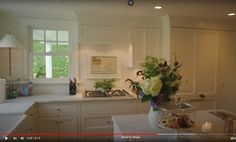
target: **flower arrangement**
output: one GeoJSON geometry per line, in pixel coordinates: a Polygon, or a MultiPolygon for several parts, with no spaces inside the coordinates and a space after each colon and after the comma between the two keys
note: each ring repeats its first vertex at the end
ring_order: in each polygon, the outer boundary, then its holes
{"type": "Polygon", "coordinates": [[[147,56],[145,60],[145,62],[140,65],[140,70],[135,74],[143,79],[141,82],[134,81],[130,79],[126,79],[125,83],[126,82],[130,82],[130,86],[129,87],[133,89],[138,98],[143,102],[150,101],[152,107],[153,106],[153,110],[157,110],[162,104],[170,101],[171,100],[171,96],[175,94],[178,90],[181,82],[181,76],[178,72],[178,68],[183,64],[179,64],[178,61],[173,62],[175,63],[169,64],[166,60],[162,59],[158,59],[154,57],[148,56],[147,56]]]}

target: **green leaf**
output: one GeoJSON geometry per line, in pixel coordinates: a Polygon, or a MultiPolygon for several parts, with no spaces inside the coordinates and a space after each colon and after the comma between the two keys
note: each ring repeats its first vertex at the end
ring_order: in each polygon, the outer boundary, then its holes
{"type": "Polygon", "coordinates": [[[141,102],[145,102],[150,100],[152,97],[151,95],[144,95],[141,100],[141,102]]]}

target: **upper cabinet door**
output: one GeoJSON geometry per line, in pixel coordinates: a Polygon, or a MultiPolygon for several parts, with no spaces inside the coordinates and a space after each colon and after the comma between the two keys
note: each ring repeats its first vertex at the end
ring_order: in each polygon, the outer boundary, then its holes
{"type": "Polygon", "coordinates": [[[215,31],[199,30],[196,34],[196,47],[197,45],[196,52],[196,92],[200,94],[202,93],[205,94],[215,94],[216,92],[216,79],[217,61],[218,41],[218,33],[214,32],[215,31]]]}
{"type": "Polygon", "coordinates": [[[225,31],[220,34],[219,54],[219,58],[218,73],[219,77],[218,84],[219,93],[218,102],[219,108],[221,108],[229,111],[233,113],[236,113],[235,104],[236,94],[235,83],[236,77],[235,73],[236,67],[236,55],[235,57],[236,49],[236,32],[230,31],[225,31]]]}
{"type": "Polygon", "coordinates": [[[118,27],[106,26],[95,26],[82,25],[79,29],[79,43],[82,44],[129,44],[130,42],[130,32],[129,28],[118,27]]]}
{"type": "Polygon", "coordinates": [[[160,29],[153,29],[149,28],[148,30],[147,28],[147,37],[148,41],[147,42],[147,55],[156,57],[160,58],[162,57],[162,53],[163,51],[161,45],[162,45],[161,38],[161,34],[160,29]]]}
{"type": "Polygon", "coordinates": [[[144,62],[147,50],[147,33],[145,28],[134,28],[132,34],[133,32],[132,41],[132,58],[133,56],[132,60],[133,62],[132,67],[139,67],[139,65],[143,62],[144,62]]]}
{"type": "Polygon", "coordinates": [[[176,58],[179,62],[183,64],[180,69],[180,73],[182,76],[182,83],[180,89],[181,92],[189,93],[193,93],[194,91],[194,71],[195,73],[194,66],[194,60],[195,53],[194,55],[195,45],[195,31],[193,30],[185,29],[181,29],[175,28],[177,29],[173,29],[172,44],[173,45],[172,52],[172,58],[176,58]]]}
{"type": "Polygon", "coordinates": [[[146,56],[162,57],[161,38],[161,34],[159,29],[145,28],[134,28],[132,31],[132,66],[130,67],[139,67],[140,64],[144,62],[146,56]]]}
{"type": "Polygon", "coordinates": [[[173,28],[172,33],[173,31],[172,38],[172,58],[176,57],[179,62],[184,64],[180,67],[180,72],[182,76],[182,82],[180,90],[181,91],[186,93],[197,94],[216,95],[216,78],[217,62],[218,40],[218,34],[216,31],[206,30],[189,29],[183,28],[173,28]]]}

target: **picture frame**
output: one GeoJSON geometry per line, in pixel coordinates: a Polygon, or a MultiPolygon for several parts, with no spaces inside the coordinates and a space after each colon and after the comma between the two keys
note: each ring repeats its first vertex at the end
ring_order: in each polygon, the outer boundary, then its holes
{"type": "Polygon", "coordinates": [[[121,54],[118,52],[91,52],[87,53],[87,74],[87,78],[91,79],[107,78],[120,78],[121,74],[121,54]]]}

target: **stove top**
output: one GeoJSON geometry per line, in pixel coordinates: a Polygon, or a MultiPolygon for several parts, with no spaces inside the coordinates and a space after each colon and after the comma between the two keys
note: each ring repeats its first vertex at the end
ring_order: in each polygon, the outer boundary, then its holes
{"type": "Polygon", "coordinates": [[[109,92],[104,93],[104,92],[93,90],[85,90],[84,95],[86,97],[107,97],[122,96],[128,96],[129,94],[127,91],[123,90],[113,90],[109,92]]]}

